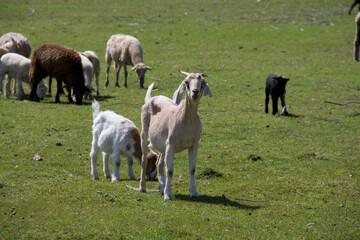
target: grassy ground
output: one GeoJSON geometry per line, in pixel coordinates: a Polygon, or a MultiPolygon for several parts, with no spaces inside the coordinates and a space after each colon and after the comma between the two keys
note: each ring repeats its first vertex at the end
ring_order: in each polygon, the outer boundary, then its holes
{"type": "MultiPolygon", "coordinates": [[[[128,89],[114,87],[114,73],[111,69],[110,88],[103,89],[106,68],[104,60],[106,42],[112,34],[123,33],[135,36],[140,40],[144,49],[144,62],[154,69],[146,74],[145,87],[155,81],[155,95],[171,96],[183,79],[177,72],[179,68],[192,72],[203,72],[211,76],[207,79],[214,97],[202,98],[199,109],[203,130],[197,162],[196,183],[200,198],[189,199],[186,152],[176,154],[173,183],[174,202],[163,202],[163,197],[157,193],[140,193],[127,189],[125,185],[138,186],[138,181],[129,181],[124,161],[121,167],[120,182],[114,183],[100,175],[100,181],[94,181],[90,174],[90,159],[92,112],[90,100],[81,106],[69,104],[63,95],[60,104],[54,104],[54,96],[48,96],[40,103],[17,101],[13,95],[9,100],[0,95],[0,239],[7,239],[147,239],[152,238],[177,239],[356,239],[360,237],[359,161],[360,139],[360,95],[359,64],[353,60],[352,51],[355,12],[349,17],[346,12],[352,1],[327,1],[323,0],[287,1],[281,0],[207,1],[0,1],[0,33],[19,32],[28,37],[33,49],[41,43],[58,43],[80,51],[95,50],[101,59],[101,87],[99,100],[103,110],[112,110],[132,120],[140,127],[140,111],[145,94],[145,90],[140,90],[134,72],[129,73],[130,83],[128,89]],[[286,99],[290,109],[291,117],[264,115],[264,89],[266,77],[271,73],[282,74],[292,79],[288,82],[286,99]],[[42,161],[31,160],[36,153],[42,157],[42,161]],[[216,174],[208,173],[211,168],[216,174]]],[[[135,176],[140,176],[140,165],[134,166],[135,176]]],[[[148,187],[157,188],[157,182],[149,182],[148,187]]]]}

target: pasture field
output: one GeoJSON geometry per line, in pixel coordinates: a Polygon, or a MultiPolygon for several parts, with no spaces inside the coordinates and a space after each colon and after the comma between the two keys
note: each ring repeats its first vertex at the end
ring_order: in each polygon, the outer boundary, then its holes
{"type": "MultiPolygon", "coordinates": [[[[96,51],[101,60],[100,91],[99,99],[103,110],[112,110],[130,119],[141,128],[140,113],[146,91],[140,89],[134,72],[129,72],[129,88],[115,88],[115,76],[113,67],[110,72],[110,87],[104,89],[106,67],[104,58],[107,41],[112,34],[121,33],[133,35],[141,41],[144,51],[144,62],[154,69],[146,73],[145,88],[155,81],[153,95],[171,96],[183,79],[178,70],[207,73],[213,98],[203,97],[198,110],[203,128],[197,161],[196,184],[200,197],[192,200],[188,192],[188,164],[186,151],[176,155],[173,182],[174,201],[164,202],[160,193],[141,193],[130,190],[125,185],[138,187],[139,181],[130,181],[127,175],[126,161],[122,161],[120,172],[121,181],[114,183],[100,174],[100,181],[93,180],[90,174],[90,159],[92,115],[91,101],[85,100],[83,105],[69,104],[65,96],[61,96],[61,103],[54,104],[54,95],[48,95],[42,102],[17,101],[14,95],[7,99],[0,95],[0,239],[269,239],[360,239],[360,63],[353,61],[354,20],[358,8],[349,16],[347,11],[353,1],[347,0],[254,0],[232,1],[161,0],[147,1],[48,0],[8,1],[0,0],[0,34],[19,32],[28,38],[33,48],[43,43],[58,43],[80,51],[91,50],[96,51]],[[291,116],[274,116],[264,114],[265,80],[271,72],[289,77],[286,99],[291,116]],[[31,160],[37,154],[42,157],[42,161],[31,160]]],[[[140,177],[140,165],[134,164],[135,175],[140,177]]],[[[157,189],[157,182],[147,182],[148,188],[157,189]]],[[[102,170],[102,161],[98,162],[98,171],[102,170]]],[[[120,71],[120,85],[125,77],[120,71]]]]}

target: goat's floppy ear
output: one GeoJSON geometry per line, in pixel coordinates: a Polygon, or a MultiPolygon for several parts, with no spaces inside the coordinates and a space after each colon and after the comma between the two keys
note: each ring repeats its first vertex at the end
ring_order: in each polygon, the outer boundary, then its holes
{"type": "Polygon", "coordinates": [[[179,72],[187,77],[189,74],[189,73],[182,71],[179,69],[179,72]]]}
{"type": "Polygon", "coordinates": [[[130,70],[131,71],[137,70],[136,69],[136,65],[130,70]]]}
{"type": "Polygon", "coordinates": [[[152,68],[148,66],[146,66],[147,71],[148,70],[152,70],[152,68]]]}
{"type": "Polygon", "coordinates": [[[209,77],[209,76],[203,73],[201,73],[201,75],[204,79],[204,77],[209,77]]]}
{"type": "Polygon", "coordinates": [[[212,97],[212,94],[209,86],[206,82],[205,84],[204,89],[204,96],[207,96],[212,97]]]}
{"type": "Polygon", "coordinates": [[[186,88],[185,83],[185,81],[183,81],[178,88],[174,93],[173,98],[173,102],[177,105],[181,102],[182,96],[186,88]]]}

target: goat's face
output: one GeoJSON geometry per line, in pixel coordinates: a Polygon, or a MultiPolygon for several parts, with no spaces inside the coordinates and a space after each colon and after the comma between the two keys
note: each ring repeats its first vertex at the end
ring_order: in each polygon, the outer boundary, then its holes
{"type": "Polygon", "coordinates": [[[204,78],[204,77],[208,77],[208,76],[202,73],[188,73],[180,71],[180,72],[186,76],[188,76],[186,78],[179,87],[174,94],[173,99],[173,100],[176,104],[180,103],[183,92],[186,90],[186,96],[190,101],[194,102],[198,102],[203,94],[210,97],[212,96],[212,94],[208,85],[204,78]]]}
{"type": "Polygon", "coordinates": [[[140,87],[143,88],[144,88],[143,83],[144,85],[145,74],[147,70],[152,70],[152,68],[147,66],[143,63],[139,63],[135,65],[131,70],[132,71],[136,70],[137,77],[140,84],[140,87]]]}

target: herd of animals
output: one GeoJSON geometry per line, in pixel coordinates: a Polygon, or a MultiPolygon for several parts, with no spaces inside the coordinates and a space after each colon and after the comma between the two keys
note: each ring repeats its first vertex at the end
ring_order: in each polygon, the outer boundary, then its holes
{"type": "MultiPolygon", "coordinates": [[[[141,171],[139,188],[131,188],[146,193],[146,179],[153,181],[158,174],[159,190],[164,196],[164,201],[173,200],[171,185],[173,173],[174,154],[187,149],[189,161],[189,191],[191,197],[198,197],[195,185],[195,174],[196,160],[201,132],[201,124],[197,111],[201,96],[212,96],[211,90],[205,79],[207,75],[200,73],[189,73],[179,70],[186,77],[175,92],[172,99],[161,95],[152,97],[153,83],[148,87],[141,113],[142,130],[140,134],[133,121],[111,111],[101,111],[99,102],[94,100],[92,104],[93,112],[93,122],[92,131],[93,137],[90,155],[91,159],[91,173],[94,179],[99,179],[97,171],[97,157],[102,151],[103,159],[103,172],[106,178],[110,178],[114,181],[119,181],[120,156],[127,157],[128,174],[130,179],[136,179],[132,167],[134,158],[141,166],[141,171]],[[109,162],[111,156],[114,170],[110,173],[109,162]],[[156,149],[160,154],[155,153],[151,148],[156,149]],[[185,100],[181,99],[185,92],[185,100]],[[164,172],[165,165],[166,179],[164,172]]],[[[42,44],[35,49],[30,59],[31,46],[27,38],[18,33],[10,32],[0,37],[0,93],[2,93],[2,82],[6,74],[4,96],[9,99],[11,78],[15,78],[12,91],[15,95],[17,82],[18,86],[17,99],[21,99],[24,94],[22,81],[30,85],[29,100],[36,101],[43,99],[47,91],[51,92],[51,83],[52,77],[56,78],[57,84],[57,91],[55,97],[55,102],[59,102],[64,88],[68,91],[68,102],[75,102],[80,105],[84,96],[91,95],[92,90],[99,96],[99,81],[100,67],[99,58],[94,51],[78,52],[73,49],[56,44],[42,44]],[[96,75],[96,90],[91,86],[92,78],[96,75]],[[49,75],[49,88],[43,81],[49,75]]],[[[145,73],[152,68],[143,63],[143,55],[141,43],[132,36],[120,34],[111,36],[107,43],[105,58],[107,66],[105,87],[109,86],[109,69],[112,61],[115,62],[116,81],[114,86],[119,88],[119,71],[123,67],[125,76],[124,87],[127,88],[127,65],[133,66],[131,70],[136,72],[140,88],[144,88],[145,73]]],[[[272,115],[278,114],[278,101],[280,97],[282,109],[281,113],[288,114],[285,102],[286,84],[291,79],[272,74],[266,78],[265,97],[265,114],[269,111],[268,106],[271,95],[272,102],[272,115]]],[[[359,62],[360,32],[360,13],[355,17],[356,29],[354,44],[354,59],[359,62]]],[[[348,13],[358,4],[360,0],[355,0],[348,13]]]]}

